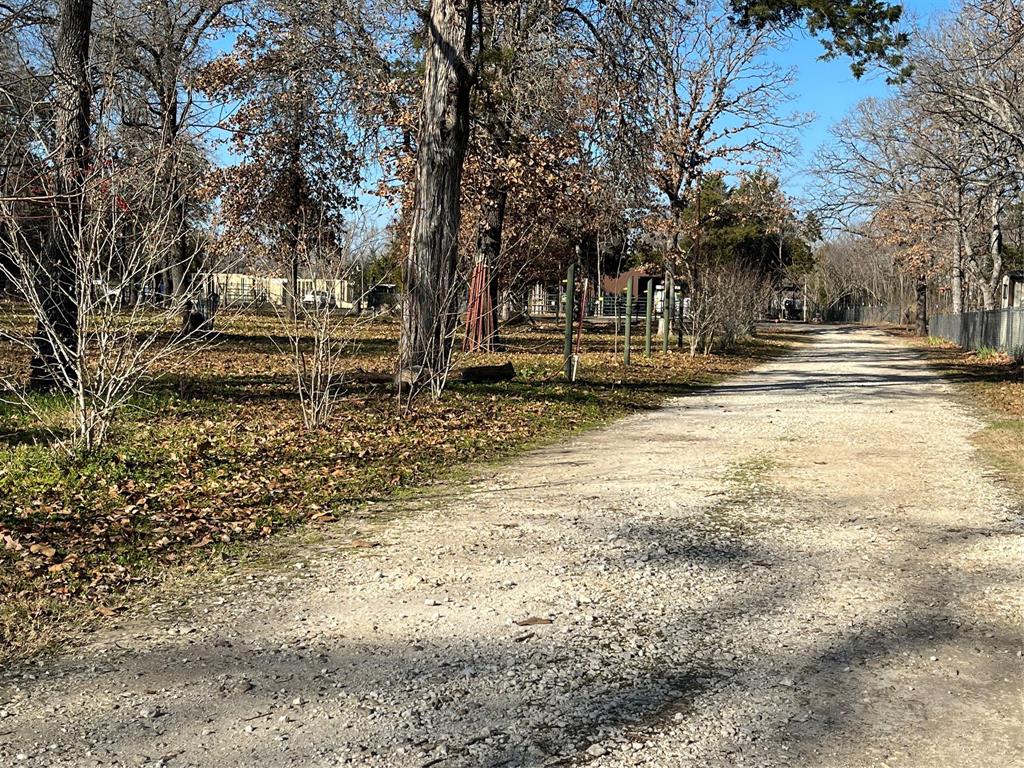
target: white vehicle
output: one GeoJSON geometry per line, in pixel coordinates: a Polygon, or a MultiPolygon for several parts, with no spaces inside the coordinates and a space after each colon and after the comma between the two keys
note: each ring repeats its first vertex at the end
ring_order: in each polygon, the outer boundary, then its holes
{"type": "Polygon", "coordinates": [[[333,295],[326,291],[320,290],[314,290],[304,295],[302,299],[302,303],[304,307],[316,309],[336,309],[336,301],[333,295]]]}

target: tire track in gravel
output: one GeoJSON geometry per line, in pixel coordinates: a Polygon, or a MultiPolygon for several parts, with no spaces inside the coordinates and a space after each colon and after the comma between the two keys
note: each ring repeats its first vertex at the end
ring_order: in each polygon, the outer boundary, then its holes
{"type": "Polygon", "coordinates": [[[977,458],[969,437],[981,424],[952,399],[949,385],[913,354],[878,332],[808,327],[800,351],[709,391],[526,456],[377,529],[381,546],[356,556],[338,552],[340,534],[270,573],[238,574],[180,607],[133,619],[67,655],[0,673],[0,765],[65,766],[477,766],[776,766],[844,768],[1018,765],[1023,759],[1021,716],[1021,508],[977,458]]]}

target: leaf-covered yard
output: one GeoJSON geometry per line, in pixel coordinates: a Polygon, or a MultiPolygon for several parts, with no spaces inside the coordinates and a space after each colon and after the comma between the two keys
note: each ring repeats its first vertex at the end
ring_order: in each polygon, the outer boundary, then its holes
{"type": "MultiPolygon", "coordinates": [[[[380,320],[350,332],[358,339],[345,363],[348,375],[340,404],[327,430],[304,431],[294,388],[287,341],[274,338],[275,318],[248,315],[220,325],[217,340],[175,372],[165,372],[132,406],[110,447],[97,454],[68,459],[48,443],[54,430],[59,434],[61,413],[41,400],[42,422],[11,406],[3,406],[0,446],[0,640],[9,653],[24,653],[53,638],[55,625],[90,614],[103,616],[132,600],[130,587],[150,583],[169,567],[193,569],[286,529],[340,519],[367,503],[388,500],[405,489],[423,486],[576,430],[640,409],[747,368],[786,347],[779,338],[759,340],[730,355],[692,358],[678,350],[647,359],[635,349],[631,368],[621,366],[621,340],[608,328],[587,328],[578,383],[562,381],[561,330],[552,325],[519,328],[506,336],[509,353],[493,357],[477,356],[462,363],[513,361],[518,375],[513,382],[486,385],[453,383],[440,403],[423,398],[410,413],[401,411],[391,388],[377,383],[392,371],[398,328],[391,320],[380,320]]],[[[22,366],[27,361],[7,356],[4,366],[22,366]]]]}

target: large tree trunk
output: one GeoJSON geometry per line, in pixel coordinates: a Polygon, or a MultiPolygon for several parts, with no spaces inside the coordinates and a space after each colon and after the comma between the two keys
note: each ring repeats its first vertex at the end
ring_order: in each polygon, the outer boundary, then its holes
{"type": "Polygon", "coordinates": [[[180,182],[176,180],[175,185],[175,196],[171,214],[173,231],[172,252],[178,264],[178,284],[176,288],[179,296],[189,293],[194,288],[196,263],[193,258],[194,254],[189,241],[187,210],[187,201],[180,182]]]}
{"type": "Polygon", "coordinates": [[[89,140],[90,90],[88,78],[88,62],[92,15],[92,0],[60,0],[58,7],[58,27],[54,61],[55,163],[54,200],[50,232],[41,254],[36,280],[42,310],[35,333],[35,353],[31,362],[30,387],[36,390],[69,389],[77,383],[79,312],[79,251],[82,246],[82,222],[84,181],[89,140]]]}
{"type": "Polygon", "coordinates": [[[179,66],[169,52],[163,62],[165,68],[160,89],[161,119],[161,161],[164,165],[164,181],[165,209],[167,237],[166,246],[169,254],[171,287],[167,297],[170,302],[187,292],[192,279],[192,267],[188,244],[187,202],[181,176],[178,138],[182,127],[178,91],[177,73],[179,66]]]}
{"type": "Polygon", "coordinates": [[[188,267],[187,260],[187,247],[184,230],[185,224],[185,206],[180,194],[180,188],[175,175],[170,184],[170,191],[171,197],[168,211],[166,211],[169,240],[167,244],[171,266],[170,272],[171,278],[171,290],[168,296],[168,301],[173,305],[176,297],[182,297],[186,292],[186,279],[188,267]]]}
{"type": "Polygon", "coordinates": [[[300,252],[302,245],[303,210],[304,204],[302,166],[302,141],[301,137],[302,113],[301,100],[297,99],[293,115],[292,134],[289,144],[289,171],[285,228],[285,252],[287,256],[288,280],[284,298],[287,311],[293,320],[297,318],[301,298],[298,285],[300,270],[300,252]]]}
{"type": "Polygon", "coordinates": [[[928,324],[927,291],[928,291],[927,278],[925,275],[919,275],[916,280],[915,285],[916,306],[915,317],[916,335],[922,337],[928,336],[928,324]]]}
{"type": "Polygon", "coordinates": [[[974,288],[976,284],[984,282],[984,278],[981,274],[975,249],[970,240],[967,232],[961,230],[961,264],[963,268],[965,277],[970,279],[964,280],[964,309],[976,308],[974,288]]]}
{"type": "Polygon", "coordinates": [[[472,43],[474,5],[466,0],[430,0],[422,104],[419,122],[415,193],[409,249],[404,278],[405,288],[399,367],[404,379],[412,382],[411,392],[427,381],[437,390],[447,376],[457,310],[456,263],[460,217],[460,187],[468,140],[472,75],[468,64],[472,43]]]}
{"type": "Polygon", "coordinates": [[[1003,270],[1002,265],[1002,245],[1003,241],[1001,225],[1002,204],[997,192],[992,197],[990,204],[990,229],[987,272],[978,283],[982,293],[984,309],[991,310],[996,308],[999,286],[1001,282],[1003,270]]]}
{"type": "Polygon", "coordinates": [[[963,224],[963,204],[962,200],[963,192],[962,188],[958,187],[957,194],[956,219],[956,232],[952,258],[951,290],[952,294],[952,314],[962,314],[964,307],[964,258],[962,242],[963,224]]]}
{"type": "Polygon", "coordinates": [[[952,294],[952,310],[953,314],[961,314],[963,310],[964,289],[963,280],[964,275],[963,268],[963,255],[961,237],[959,231],[959,222],[958,229],[955,240],[952,258],[951,290],[952,294]]]}
{"type": "MultiPolygon", "coordinates": [[[[682,236],[683,228],[683,219],[685,212],[685,206],[682,200],[670,195],[670,211],[673,218],[674,231],[675,233],[671,249],[671,270],[673,274],[682,274],[678,269],[682,248],[679,242],[682,236]]],[[[689,296],[689,305],[692,311],[693,305],[694,276],[693,271],[695,267],[694,261],[696,254],[695,249],[689,258],[683,262],[682,266],[687,278],[687,292],[689,296]]],[[[684,341],[684,335],[686,320],[683,315],[683,303],[677,309],[678,314],[676,327],[677,345],[682,348],[684,341]]]]}

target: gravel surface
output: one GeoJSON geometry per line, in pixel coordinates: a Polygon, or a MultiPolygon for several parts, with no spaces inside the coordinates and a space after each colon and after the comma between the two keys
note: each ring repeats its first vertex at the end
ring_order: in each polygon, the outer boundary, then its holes
{"type": "Polygon", "coordinates": [[[0,766],[65,766],[441,766],[773,766],[854,768],[1023,765],[1020,567],[1024,564],[1020,505],[981,462],[968,438],[982,424],[957,402],[949,386],[908,350],[878,332],[807,328],[800,351],[722,386],[494,469],[375,530],[375,548],[351,548],[338,535],[268,572],[231,577],[172,611],[135,616],[68,654],[0,672],[0,766]]]}

